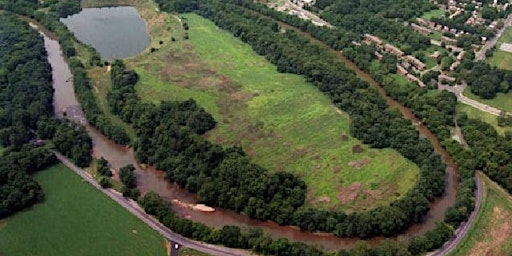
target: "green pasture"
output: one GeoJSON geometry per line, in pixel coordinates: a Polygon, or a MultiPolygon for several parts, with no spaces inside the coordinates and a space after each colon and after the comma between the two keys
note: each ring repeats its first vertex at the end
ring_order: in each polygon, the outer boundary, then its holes
{"type": "Polygon", "coordinates": [[[467,88],[464,92],[463,94],[467,97],[478,101],[488,105],[495,108],[509,112],[512,112],[512,92],[504,93],[497,93],[495,98],[491,99],[482,99],[478,96],[472,93],[471,94],[470,88],[467,88]]]}
{"type": "Polygon", "coordinates": [[[135,69],[142,77],[136,89],[143,100],[154,102],[165,100],[181,100],[193,98],[216,118],[218,124],[216,129],[206,135],[212,142],[227,145],[241,145],[255,162],[271,170],[287,170],[299,175],[307,182],[309,188],[308,203],[323,208],[343,208],[349,210],[364,210],[396,200],[413,186],[418,174],[418,168],[393,150],[374,150],[362,145],[363,153],[353,153],[353,147],[362,143],[349,136],[350,117],[332,105],[329,99],[300,76],[276,72],[276,67],[254,52],[250,46],[217,27],[213,23],[194,14],[187,14],[179,17],[191,27],[188,31],[183,31],[176,16],[157,17],[142,10],[143,16],[151,27],[154,51],[127,60],[128,66],[135,69]],[[347,201],[347,194],[351,194],[349,202],[340,206],[340,200],[347,201]],[[183,34],[188,34],[189,39],[182,38],[183,34]],[[356,191],[347,192],[351,188],[356,191]]]}
{"type": "Polygon", "coordinates": [[[482,121],[486,122],[492,125],[496,130],[499,134],[503,135],[506,131],[511,131],[512,133],[512,127],[504,127],[498,126],[497,118],[498,117],[491,114],[461,103],[457,103],[457,112],[462,113],[466,113],[469,118],[478,119],[482,121]]]}
{"type": "Polygon", "coordinates": [[[133,215],[86,182],[73,172],[62,165],[57,165],[35,174],[35,178],[42,187],[45,194],[45,201],[0,222],[0,255],[16,256],[37,255],[77,255],[122,255],[147,256],[165,255],[165,239],[133,215]]]}
{"type": "Polygon", "coordinates": [[[435,9],[424,13],[423,14],[421,17],[424,19],[429,20],[432,18],[435,18],[443,16],[445,13],[445,11],[440,9],[435,9]]]}

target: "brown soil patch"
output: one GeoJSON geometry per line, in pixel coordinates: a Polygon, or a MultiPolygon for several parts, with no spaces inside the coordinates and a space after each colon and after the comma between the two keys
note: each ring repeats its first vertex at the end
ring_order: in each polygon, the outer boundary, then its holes
{"type": "Polygon", "coordinates": [[[370,160],[367,158],[363,158],[363,159],[356,161],[352,161],[348,163],[349,166],[356,169],[359,169],[366,165],[370,163],[370,160]]]}
{"type": "Polygon", "coordinates": [[[316,200],[314,200],[318,203],[330,203],[330,201],[331,201],[329,197],[325,196],[321,197],[316,200]]]}
{"type": "Polygon", "coordinates": [[[340,172],[341,171],[341,167],[339,166],[334,166],[333,169],[333,173],[336,174],[340,172]]]}
{"type": "Polygon", "coordinates": [[[505,255],[500,248],[508,241],[509,241],[512,234],[511,225],[510,223],[511,217],[509,214],[502,209],[498,207],[493,207],[493,214],[491,224],[490,226],[486,228],[486,235],[489,239],[485,241],[476,242],[471,251],[468,255],[480,256],[481,255],[505,255]]]}
{"type": "Polygon", "coordinates": [[[355,153],[362,153],[364,152],[364,148],[360,145],[359,144],[352,147],[352,152],[355,153]]]}
{"type": "Polygon", "coordinates": [[[341,140],[343,141],[347,141],[349,138],[346,134],[342,134],[341,136],[341,140]]]}
{"type": "Polygon", "coordinates": [[[355,182],[346,187],[342,187],[338,189],[338,193],[337,198],[342,204],[345,204],[353,201],[358,198],[362,184],[359,182],[355,182]]]}
{"type": "MultiPolygon", "coordinates": [[[[372,201],[377,201],[384,200],[389,197],[392,196],[393,191],[396,191],[396,187],[390,184],[381,184],[379,188],[374,190],[367,190],[364,192],[367,196],[367,200],[372,201]]],[[[395,192],[396,196],[399,196],[398,193],[395,192]]]]}
{"type": "Polygon", "coordinates": [[[239,91],[237,92],[233,92],[235,93],[230,94],[230,98],[231,100],[240,101],[244,102],[250,100],[253,96],[253,94],[249,92],[239,91]]]}

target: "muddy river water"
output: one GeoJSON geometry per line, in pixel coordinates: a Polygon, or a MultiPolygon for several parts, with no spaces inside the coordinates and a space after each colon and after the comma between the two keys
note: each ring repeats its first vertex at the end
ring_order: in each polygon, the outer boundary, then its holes
{"type": "MultiPolygon", "coordinates": [[[[187,203],[198,203],[195,195],[164,180],[163,172],[137,164],[134,154],[133,149],[118,145],[104,136],[92,126],[88,125],[82,112],[79,103],[75,97],[72,82],[72,76],[66,61],[62,56],[60,46],[51,33],[39,28],[43,33],[46,49],[48,53],[48,59],[53,69],[52,73],[54,80],[55,97],[54,98],[55,114],[62,117],[64,112],[68,118],[86,125],[88,131],[93,141],[93,154],[96,158],[103,157],[108,160],[112,168],[117,169],[128,164],[134,164],[136,168],[137,184],[142,193],[154,191],[161,195],[168,202],[174,199],[187,203]]],[[[272,222],[257,221],[229,210],[217,209],[212,213],[194,211],[188,208],[170,204],[173,209],[183,217],[215,227],[230,225],[260,227],[270,234],[273,238],[285,237],[291,240],[317,245],[326,250],[347,249],[352,248],[359,239],[347,238],[338,238],[331,234],[311,233],[302,231],[294,227],[280,226],[272,222]]],[[[434,227],[435,222],[443,219],[445,209],[453,204],[458,186],[456,168],[450,157],[444,150],[435,136],[417,120],[409,109],[405,108],[397,102],[387,97],[387,101],[391,106],[399,109],[409,119],[416,123],[421,135],[431,141],[437,152],[441,154],[448,165],[446,180],[447,186],[445,195],[431,203],[431,208],[425,222],[411,226],[402,236],[406,238],[423,234],[434,227]]],[[[347,66],[356,72],[358,76],[376,86],[383,94],[383,89],[366,74],[362,72],[345,59],[347,66]]],[[[367,240],[370,244],[378,243],[384,237],[378,237],[367,240]]],[[[109,9],[115,12],[115,7],[109,9]]]]}

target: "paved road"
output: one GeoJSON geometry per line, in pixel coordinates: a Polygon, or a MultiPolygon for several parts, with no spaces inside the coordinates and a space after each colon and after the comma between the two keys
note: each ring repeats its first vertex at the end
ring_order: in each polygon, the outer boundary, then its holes
{"type": "Polygon", "coordinates": [[[455,94],[457,98],[461,103],[466,104],[478,109],[496,116],[499,116],[501,112],[502,111],[498,109],[487,105],[472,99],[468,98],[462,94],[465,89],[467,86],[466,82],[461,85],[450,86],[446,85],[439,85],[439,89],[442,90],[446,90],[451,92],[455,94]]]}
{"type": "Polygon", "coordinates": [[[476,195],[475,206],[473,211],[470,216],[466,222],[461,224],[457,230],[455,231],[454,235],[451,240],[444,244],[443,247],[433,252],[427,254],[427,256],[443,256],[447,255],[457,247],[468,232],[470,228],[473,224],[479,211],[481,206],[482,196],[483,194],[482,181],[479,175],[475,173],[476,183],[476,195]]]}
{"type": "Polygon", "coordinates": [[[288,8],[294,11],[299,15],[296,16],[303,17],[304,17],[312,21],[314,25],[322,26],[326,26],[332,28],[333,26],[329,23],[316,15],[306,10],[295,4],[289,0],[285,3],[284,7],[288,8]]]}
{"type": "Polygon", "coordinates": [[[153,217],[145,213],[135,201],[125,198],[117,191],[110,189],[104,189],[98,184],[94,178],[82,169],[75,165],[62,155],[56,152],[55,153],[56,157],[64,164],[85,180],[130,212],[166,238],[184,246],[210,255],[231,256],[238,256],[255,255],[245,251],[201,243],[184,237],[175,233],[163,225],[153,217]]]}
{"type": "Polygon", "coordinates": [[[496,34],[492,39],[488,40],[482,48],[475,56],[475,57],[477,61],[481,61],[485,59],[486,57],[485,55],[486,51],[494,47],[496,44],[498,40],[506,29],[508,27],[512,25],[512,14],[510,14],[507,18],[504,23],[504,25],[496,34]]]}

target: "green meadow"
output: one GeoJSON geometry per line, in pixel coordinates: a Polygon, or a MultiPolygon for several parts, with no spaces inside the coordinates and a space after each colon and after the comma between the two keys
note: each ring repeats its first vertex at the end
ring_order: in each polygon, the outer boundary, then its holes
{"type": "Polygon", "coordinates": [[[141,221],[88,183],[84,181],[76,174],[62,165],[57,165],[37,173],[34,178],[42,187],[45,194],[45,201],[11,217],[0,221],[0,255],[18,256],[37,255],[70,255],[75,256],[82,255],[86,256],[95,255],[131,255],[135,256],[146,255],[150,256],[159,255],[165,255],[166,251],[164,238],[141,221]]]}
{"type": "Polygon", "coordinates": [[[128,59],[126,64],[138,72],[141,78],[136,90],[143,100],[157,103],[163,100],[182,100],[193,98],[219,121],[217,127],[206,135],[212,142],[224,145],[241,145],[255,162],[273,171],[283,170],[290,171],[302,177],[309,186],[307,201],[312,205],[323,208],[340,208],[348,210],[366,210],[395,200],[408,191],[415,183],[418,175],[418,167],[405,159],[394,150],[380,150],[370,149],[349,135],[350,118],[347,114],[335,108],[328,98],[311,84],[306,83],[301,76],[277,73],[276,67],[254,52],[250,46],[217,27],[213,23],[194,14],[187,14],[180,17],[157,12],[151,2],[137,3],[137,7],[148,25],[152,40],[151,48],[141,55],[128,59]],[[187,23],[190,29],[186,31],[182,29],[180,22],[187,23]]]}

